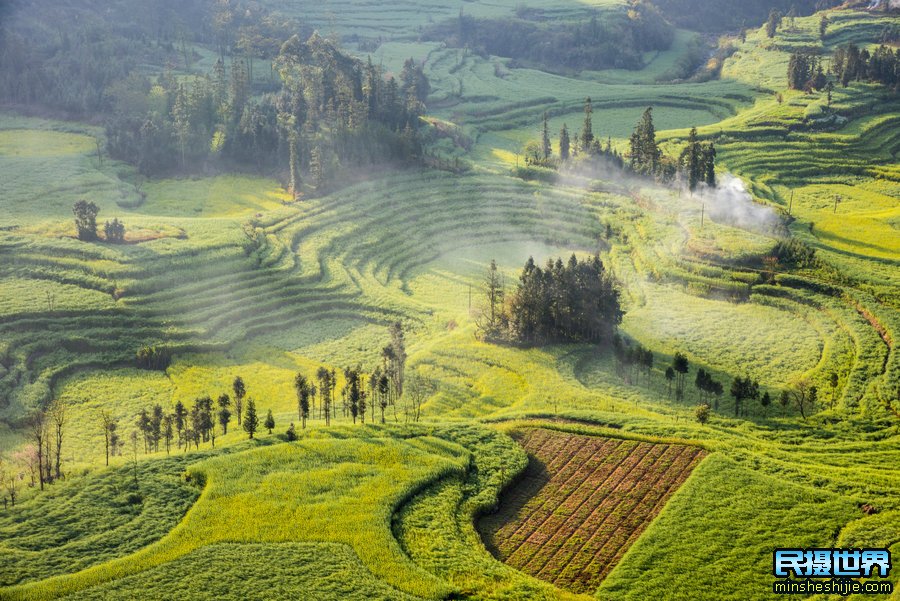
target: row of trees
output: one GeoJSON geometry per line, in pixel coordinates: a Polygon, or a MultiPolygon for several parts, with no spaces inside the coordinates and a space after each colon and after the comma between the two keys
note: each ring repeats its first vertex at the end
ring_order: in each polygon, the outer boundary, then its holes
{"type": "Polygon", "coordinates": [[[803,90],[809,92],[813,90],[822,91],[829,83],[822,64],[818,57],[810,53],[804,52],[793,52],[790,56],[787,73],[788,79],[788,88],[796,90],[803,90]]]}
{"type": "Polygon", "coordinates": [[[852,81],[863,81],[879,83],[895,90],[900,90],[900,48],[894,50],[883,44],[870,53],[868,49],[861,49],[854,43],[837,48],[834,54],[831,65],[831,71],[845,88],[852,81]]]}
{"type": "Polygon", "coordinates": [[[63,470],[63,445],[66,425],[68,421],[68,407],[63,399],[55,399],[47,408],[34,411],[25,419],[25,432],[29,442],[7,459],[0,455],[0,490],[4,507],[15,506],[22,485],[41,488],[65,477],[63,470]]]}
{"type": "MultiPolygon", "coordinates": [[[[405,392],[405,369],[407,358],[402,323],[396,322],[389,328],[390,342],[381,350],[382,363],[366,375],[360,367],[348,367],[343,370],[343,385],[338,392],[337,370],[319,367],[313,379],[300,372],[294,378],[298,417],[303,429],[308,420],[314,418],[324,419],[327,427],[336,416],[339,407],[344,418],[365,422],[366,414],[380,410],[381,423],[386,423],[386,409],[393,406],[395,420],[399,420],[397,409],[398,400],[405,396],[408,402],[403,407],[406,420],[420,420],[422,403],[434,391],[427,382],[415,377],[410,389],[405,392]]],[[[207,395],[196,399],[189,409],[182,401],[177,401],[169,414],[158,404],[137,414],[135,429],[145,453],[154,453],[164,449],[167,454],[174,448],[187,451],[192,444],[196,449],[208,441],[214,448],[217,435],[226,435],[233,418],[252,440],[261,425],[256,403],[247,393],[247,387],[242,377],[238,376],[232,381],[231,394],[223,393],[215,400],[207,395]]],[[[119,422],[105,411],[97,415],[103,431],[107,466],[110,457],[122,453],[125,443],[119,436],[119,422]]],[[[273,413],[269,410],[262,424],[271,433],[275,426],[273,413]]],[[[293,423],[290,430],[296,435],[293,423]]]]}
{"type": "Polygon", "coordinates": [[[542,122],[542,134],[540,142],[530,141],[524,146],[525,164],[554,169],[575,159],[588,162],[602,160],[607,164],[621,169],[624,165],[624,161],[620,154],[611,146],[611,138],[608,137],[605,143],[593,133],[593,103],[589,96],[584,102],[584,119],[582,128],[571,135],[565,122],[559,134],[559,158],[554,157],[549,129],[548,114],[544,112],[542,122]]]}
{"type": "MultiPolygon", "coordinates": [[[[839,47],[835,52],[829,70],[832,75],[846,88],[851,81],[862,81],[882,84],[895,90],[900,89],[900,49],[894,50],[885,45],[879,46],[873,53],[852,44],[839,47]]],[[[790,56],[787,73],[789,88],[806,92],[828,90],[830,103],[830,94],[834,84],[830,81],[820,58],[810,50],[794,51],[790,56]]]]}
{"type": "MultiPolygon", "coordinates": [[[[654,363],[654,352],[638,344],[632,344],[616,334],[613,338],[612,349],[616,364],[616,373],[628,384],[637,384],[643,373],[649,385],[654,363]]],[[[737,418],[748,414],[748,401],[758,402],[766,415],[774,400],[769,391],[762,391],[758,380],[746,375],[734,377],[729,388],[730,395],[734,401],[734,414],[737,418]]],[[[697,419],[704,423],[709,419],[712,410],[718,411],[725,390],[721,381],[716,380],[710,372],[699,368],[694,379],[698,402],[697,419]]],[[[788,407],[793,404],[804,420],[820,403],[818,387],[806,379],[800,379],[780,393],[777,401],[783,415],[788,407]]],[[[687,356],[681,352],[676,352],[664,372],[668,397],[680,402],[685,400],[690,365],[687,356]]],[[[836,373],[832,372],[828,380],[831,387],[830,408],[834,407],[839,379],[836,373]]]]}
{"type": "Polygon", "coordinates": [[[653,108],[649,107],[644,111],[629,140],[629,153],[623,157],[612,147],[610,138],[603,144],[593,132],[593,108],[591,98],[587,98],[584,105],[584,121],[582,129],[571,135],[565,123],[561,129],[558,139],[559,160],[554,157],[550,138],[547,112],[543,116],[541,141],[528,141],[524,151],[527,165],[555,168],[576,160],[587,162],[601,160],[608,166],[617,169],[624,169],[635,175],[652,178],[659,182],[668,184],[680,179],[692,191],[702,184],[716,187],[716,150],[713,143],[701,141],[696,128],[692,128],[685,146],[677,159],[665,155],[658,144],[653,118],[653,108]]]}
{"type": "Polygon", "coordinates": [[[614,278],[609,274],[598,256],[581,261],[572,255],[566,264],[560,259],[548,261],[544,269],[537,266],[532,258],[528,259],[520,276],[517,289],[507,297],[502,277],[495,261],[490,264],[484,285],[485,307],[477,319],[480,335],[490,339],[505,339],[527,344],[539,344],[568,341],[597,341],[611,338],[623,316],[619,301],[619,292],[614,278]]]}
{"type": "MultiPolygon", "coordinates": [[[[182,401],[176,402],[171,413],[165,413],[161,405],[157,404],[150,409],[142,409],[137,416],[135,426],[146,454],[159,452],[161,445],[168,455],[174,442],[176,449],[187,451],[191,445],[198,449],[201,443],[209,442],[213,448],[218,434],[227,435],[233,416],[252,440],[261,425],[253,397],[244,397],[243,380],[237,376],[234,385],[235,394],[234,403],[228,394],[221,394],[215,402],[210,396],[198,397],[189,409],[182,401]]],[[[107,413],[101,412],[100,419],[104,434],[107,466],[110,455],[121,454],[123,442],[117,436],[118,422],[107,413]]],[[[264,425],[271,431],[274,426],[272,413],[270,409],[264,425]]]]}

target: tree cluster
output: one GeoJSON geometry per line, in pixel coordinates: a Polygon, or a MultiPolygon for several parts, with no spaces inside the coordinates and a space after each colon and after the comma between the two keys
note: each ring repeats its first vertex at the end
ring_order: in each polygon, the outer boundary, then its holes
{"type": "Polygon", "coordinates": [[[629,141],[629,152],[624,158],[612,146],[609,137],[604,147],[593,131],[592,119],[593,111],[591,98],[587,98],[584,107],[584,123],[581,130],[571,135],[565,123],[558,137],[559,161],[553,157],[547,122],[547,113],[543,114],[542,141],[530,141],[525,148],[526,164],[552,168],[570,164],[583,164],[623,170],[638,176],[651,178],[666,185],[681,178],[692,191],[702,184],[716,187],[716,150],[713,142],[703,142],[699,139],[696,128],[692,128],[685,148],[676,160],[663,154],[657,141],[652,107],[647,108],[636,125],[629,141]]]}
{"type": "Polygon", "coordinates": [[[714,144],[710,142],[700,142],[696,128],[692,128],[685,147],[679,157],[679,164],[680,170],[689,189],[693,192],[701,183],[713,188],[717,185],[715,172],[716,150],[714,144]]]}
{"type": "Polygon", "coordinates": [[[743,377],[735,377],[731,384],[730,393],[735,402],[735,416],[741,416],[746,414],[746,407],[742,404],[747,400],[760,400],[760,386],[758,380],[754,380],[749,376],[743,377]]]}
{"type": "Polygon", "coordinates": [[[273,62],[280,77],[277,91],[259,95],[249,71],[251,62],[233,58],[229,71],[221,58],[209,76],[193,78],[188,84],[167,72],[154,83],[133,74],[124,90],[116,91],[115,115],[106,128],[110,155],[134,162],[144,173],[157,174],[177,169],[192,171],[217,162],[235,163],[265,171],[275,170],[284,173],[289,191],[299,196],[305,179],[308,188],[321,191],[340,168],[414,159],[420,154],[417,130],[430,87],[419,63],[407,61],[398,81],[371,63],[349,57],[328,39],[315,34],[304,42],[296,35],[284,42],[273,62]]]}
{"type": "Polygon", "coordinates": [[[135,165],[145,174],[159,175],[175,171],[200,172],[236,165],[283,176],[291,191],[298,195],[305,176],[308,189],[323,189],[342,167],[411,160],[419,156],[419,117],[430,87],[420,66],[410,60],[397,79],[340,51],[333,42],[248,0],[221,2],[187,0],[176,7],[168,2],[109,1],[101,12],[83,0],[51,0],[37,4],[14,0],[9,19],[0,19],[0,101],[28,106],[30,110],[64,110],[74,117],[106,121],[108,153],[135,165]],[[193,74],[195,43],[216,44],[221,54],[211,74],[193,74]],[[254,60],[270,60],[274,69],[261,77],[253,73],[254,60]],[[138,65],[152,65],[160,76],[146,77],[138,65]]]}
{"type": "Polygon", "coordinates": [[[821,63],[817,56],[807,52],[799,51],[801,52],[793,52],[790,56],[788,67],[788,85],[789,89],[802,90],[809,92],[813,90],[821,91],[827,86],[828,80],[821,63]]]}
{"type": "Polygon", "coordinates": [[[879,83],[896,91],[900,90],[900,48],[893,50],[885,45],[881,45],[871,53],[866,49],[861,49],[854,43],[837,48],[832,59],[831,70],[843,87],[847,87],[851,81],[859,81],[879,83]]]}
{"type": "Polygon", "coordinates": [[[162,371],[166,370],[171,363],[172,357],[172,352],[168,347],[144,346],[136,352],[136,364],[138,368],[149,370],[162,371]]]}
{"type": "MultiPolygon", "coordinates": [[[[25,430],[29,445],[16,454],[15,463],[21,468],[27,469],[31,475],[31,486],[39,486],[42,491],[46,485],[65,477],[62,469],[65,428],[68,422],[68,404],[62,399],[55,399],[47,407],[32,411],[25,420],[25,430]]],[[[5,487],[14,506],[19,484],[24,480],[24,472],[10,473],[0,469],[0,487],[5,487]]]]}
{"type": "Polygon", "coordinates": [[[5,0],[0,9],[0,100],[28,107],[63,111],[78,119],[113,111],[116,94],[127,93],[129,76],[139,67],[150,66],[158,70],[171,66],[188,72],[200,57],[192,50],[195,43],[216,46],[220,56],[237,56],[247,60],[272,59],[285,39],[296,33],[306,38],[313,32],[309,26],[271,11],[255,0],[230,0],[224,1],[194,0],[141,2],[134,0],[105,0],[101,6],[89,0],[47,0],[37,3],[26,0],[5,0]]]}
{"type": "MultiPolygon", "coordinates": [[[[99,207],[93,202],[81,199],[73,205],[73,212],[77,238],[82,241],[98,241],[97,226],[97,217],[100,211],[99,207]]],[[[104,226],[104,239],[110,243],[123,243],[125,239],[125,225],[115,217],[112,222],[107,221],[104,226]]]]}
{"type": "Polygon", "coordinates": [[[802,268],[812,268],[820,265],[816,256],[816,250],[795,237],[779,240],[775,245],[772,252],[772,256],[776,258],[779,263],[802,268]]]}
{"type": "Polygon", "coordinates": [[[528,259],[520,276],[517,288],[507,299],[495,262],[489,269],[484,292],[487,304],[478,323],[480,332],[486,338],[507,339],[526,344],[584,341],[594,342],[611,338],[621,321],[623,314],[620,305],[617,284],[596,255],[590,259],[581,261],[573,255],[568,262],[548,260],[544,269],[537,266],[532,258],[528,259]]]}
{"type": "Polygon", "coordinates": [[[543,114],[541,137],[540,141],[531,141],[526,144],[524,151],[526,164],[555,169],[561,165],[575,163],[598,167],[621,169],[626,165],[623,157],[613,148],[609,136],[604,144],[593,130],[593,102],[589,96],[584,103],[584,118],[582,129],[570,134],[567,124],[563,125],[558,137],[559,160],[552,156],[552,144],[550,138],[547,112],[543,114]]]}
{"type": "MultiPolygon", "coordinates": [[[[423,36],[425,40],[442,42],[452,47],[473,49],[480,54],[506,57],[552,70],[621,68],[636,70],[644,67],[644,52],[669,49],[674,39],[674,29],[652,3],[642,0],[632,0],[626,10],[605,13],[601,18],[596,15],[585,21],[566,22],[555,19],[549,20],[537,15],[535,19],[523,18],[509,18],[497,19],[477,18],[461,13],[458,18],[434,25],[426,30],[423,36]]],[[[519,11],[520,16],[530,17],[525,11],[519,11]]]]}
{"type": "Polygon", "coordinates": [[[719,410],[719,401],[724,392],[722,383],[714,379],[711,374],[704,369],[700,368],[697,372],[695,380],[695,386],[699,392],[700,403],[708,404],[711,397],[715,400],[713,405],[715,410],[719,410]]]}

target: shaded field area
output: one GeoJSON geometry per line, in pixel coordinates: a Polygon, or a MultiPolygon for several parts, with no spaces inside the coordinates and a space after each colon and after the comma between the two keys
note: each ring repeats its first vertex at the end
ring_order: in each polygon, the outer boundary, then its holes
{"type": "Polygon", "coordinates": [[[522,477],[502,498],[499,511],[482,519],[479,526],[487,547],[500,559],[515,568],[574,592],[593,592],[706,454],[701,448],[683,445],[657,444],[571,434],[542,429],[530,429],[514,435],[530,456],[529,464],[522,477]]]}

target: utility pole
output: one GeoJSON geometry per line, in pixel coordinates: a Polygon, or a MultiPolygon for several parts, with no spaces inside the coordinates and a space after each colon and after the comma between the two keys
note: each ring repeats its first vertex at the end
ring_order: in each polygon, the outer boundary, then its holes
{"type": "Polygon", "coordinates": [[[841,196],[839,195],[837,195],[836,197],[835,195],[834,214],[836,214],[837,209],[839,201],[841,200],[841,196]]]}
{"type": "Polygon", "coordinates": [[[789,209],[788,213],[790,217],[792,214],[792,206],[794,194],[794,190],[792,188],[789,204],[789,209]]]}
{"type": "Polygon", "coordinates": [[[468,309],[470,314],[471,314],[472,304],[472,287],[470,283],[468,286],[468,309]]]}
{"type": "Polygon", "coordinates": [[[700,229],[702,230],[704,224],[705,210],[705,203],[703,203],[701,209],[701,218],[700,229]]]}

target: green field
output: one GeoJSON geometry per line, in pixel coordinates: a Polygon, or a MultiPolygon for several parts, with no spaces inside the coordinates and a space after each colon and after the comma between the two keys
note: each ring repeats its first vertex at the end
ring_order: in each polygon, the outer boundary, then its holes
{"type": "MultiPolygon", "coordinates": [[[[503,18],[520,8],[520,2],[262,2],[342,38],[347,49],[399,71],[408,56],[421,60],[432,87],[426,117],[452,135],[434,135],[426,151],[469,167],[460,173],[418,166],[376,168],[342,182],[325,195],[293,201],[277,177],[212,169],[202,175],[145,179],[132,166],[107,157],[102,126],[23,114],[9,106],[0,111],[0,475],[12,464],[21,476],[15,506],[0,505],[0,599],[702,599],[770,599],[774,547],[885,546],[900,555],[900,421],[884,405],[900,374],[900,99],[882,86],[858,82],[834,89],[831,109],[821,92],[788,91],[785,74],[790,49],[812,45],[826,55],[848,41],[873,46],[892,16],[845,9],[828,11],[829,34],[819,40],[819,15],[798,18],[770,39],[754,26],[724,62],[719,79],[673,82],[672,74],[697,35],[680,29],[670,50],[648,55],[644,69],[552,73],[511,65],[509,60],[420,41],[421,27],[460,15],[503,18]],[[525,473],[529,458],[516,439],[535,426],[577,435],[702,447],[707,454],[596,588],[579,596],[506,565],[488,551],[475,525],[525,473]],[[494,259],[511,291],[525,262],[597,254],[621,285],[624,340],[653,351],[653,367],[624,377],[608,345],[578,343],[528,347],[482,341],[476,334],[486,267],[494,259]],[[622,151],[642,111],[651,104],[663,149],[677,157],[691,127],[717,145],[719,180],[738,176],[748,192],[741,202],[766,216],[763,225],[742,227],[709,215],[718,199],[606,174],[564,177],[552,185],[513,176],[525,142],[539,138],[542,114],[547,110],[555,149],[559,128],[579,129],[585,96],[593,97],[594,133],[622,151]],[[373,406],[360,424],[338,409],[329,428],[316,410],[302,432],[293,380],[327,366],[344,386],[343,368],[359,364],[366,375],[381,362],[391,323],[402,322],[408,355],[405,377],[430,383],[419,424],[411,418],[411,392],[387,408],[385,425],[373,406]],[[235,421],[210,444],[150,453],[130,439],[139,411],[227,393],[240,374],[262,417],[271,409],[277,426],[250,441],[235,421]],[[24,416],[56,399],[67,405],[62,479],[39,491],[26,468],[30,442],[24,416]],[[77,241],[71,206],[81,198],[97,202],[100,222],[117,217],[127,226],[126,244],[77,241]],[[695,375],[701,367],[726,386],[707,424],[697,423],[695,375]],[[817,264],[800,267],[770,261],[775,243],[788,235],[817,251],[817,264]],[[739,416],[728,386],[746,374],[774,399],[770,408],[751,400],[739,416]],[[802,417],[795,403],[777,403],[800,379],[818,387],[819,402],[802,417]],[[684,400],[675,400],[664,374],[677,351],[690,361],[684,400]],[[172,363],[162,370],[139,369],[134,356],[145,345],[171,349],[172,363]],[[101,410],[118,420],[123,449],[106,465],[101,410]],[[288,423],[296,423],[299,441],[286,441],[288,423]]],[[[624,10],[619,0],[555,1],[541,4],[545,18],[582,19],[595,12],[624,10]]],[[[214,63],[216,48],[202,46],[194,70],[214,63]]]]}

